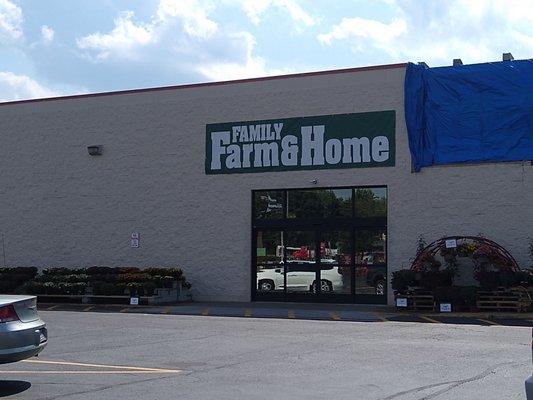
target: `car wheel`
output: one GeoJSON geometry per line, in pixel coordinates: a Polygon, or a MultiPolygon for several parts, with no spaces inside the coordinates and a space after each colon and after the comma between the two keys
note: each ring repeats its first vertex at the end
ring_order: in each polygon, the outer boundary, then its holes
{"type": "Polygon", "coordinates": [[[264,280],[259,282],[259,290],[262,291],[270,291],[274,290],[274,285],[273,281],[268,280],[264,280]]]}
{"type": "Polygon", "coordinates": [[[386,284],[384,280],[378,280],[375,285],[375,294],[378,295],[384,295],[385,293],[385,284],[386,284]]]}
{"type": "MultiPolygon", "coordinates": [[[[321,292],[324,293],[329,293],[333,291],[332,283],[326,280],[321,280],[321,292]]],[[[313,282],[312,286],[311,284],[311,291],[314,293],[316,293],[316,282],[313,282]]]]}
{"type": "Polygon", "coordinates": [[[324,293],[328,293],[333,291],[331,282],[330,282],[326,280],[321,280],[321,292],[324,293]]]}

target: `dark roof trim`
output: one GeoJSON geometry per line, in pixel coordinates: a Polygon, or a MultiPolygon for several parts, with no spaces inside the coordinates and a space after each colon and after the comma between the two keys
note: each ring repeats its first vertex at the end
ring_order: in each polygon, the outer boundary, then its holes
{"type": "Polygon", "coordinates": [[[0,102],[0,106],[19,104],[61,100],[94,97],[117,95],[169,90],[193,88],[225,85],[243,83],[257,82],[282,79],[305,77],[333,74],[357,72],[388,69],[401,68],[406,67],[407,63],[392,64],[372,66],[320,71],[313,72],[299,73],[281,75],[253,78],[224,81],[188,84],[149,88],[135,89],[95,93],[74,95],[60,96],[56,97],[0,102]]]}

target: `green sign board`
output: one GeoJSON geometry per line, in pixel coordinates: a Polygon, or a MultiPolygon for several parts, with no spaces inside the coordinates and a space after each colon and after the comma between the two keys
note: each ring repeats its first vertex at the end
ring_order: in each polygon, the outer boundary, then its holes
{"type": "Polygon", "coordinates": [[[251,121],[210,124],[206,125],[206,155],[205,166],[206,174],[221,174],[276,171],[395,166],[395,111],[372,112],[251,121]]]}

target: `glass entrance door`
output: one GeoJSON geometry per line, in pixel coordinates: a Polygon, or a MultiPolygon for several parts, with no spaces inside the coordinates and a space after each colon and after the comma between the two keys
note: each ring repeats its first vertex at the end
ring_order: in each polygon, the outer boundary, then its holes
{"type": "Polygon", "coordinates": [[[387,265],[386,261],[387,253],[386,229],[358,229],[355,233],[355,294],[357,302],[370,303],[386,303],[387,275],[387,265]]]}
{"type": "Polygon", "coordinates": [[[387,303],[387,259],[386,234],[387,190],[383,187],[370,188],[349,188],[274,190],[253,192],[252,251],[252,300],[366,303],[387,303]]]}

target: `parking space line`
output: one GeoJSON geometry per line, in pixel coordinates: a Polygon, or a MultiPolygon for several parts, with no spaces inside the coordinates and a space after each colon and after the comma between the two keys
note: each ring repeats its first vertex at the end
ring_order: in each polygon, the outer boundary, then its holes
{"type": "Polygon", "coordinates": [[[145,367],[126,366],[120,365],[110,365],[83,363],[62,361],[40,360],[27,359],[21,362],[32,364],[57,365],[70,367],[75,366],[89,368],[97,368],[100,370],[7,370],[9,371],[0,370],[0,374],[171,374],[180,373],[182,370],[174,369],[153,368],[145,367]]]}
{"type": "Polygon", "coordinates": [[[479,318],[476,319],[482,322],[488,323],[490,325],[495,325],[499,326],[502,325],[498,323],[490,320],[479,318]]]}
{"type": "Polygon", "coordinates": [[[90,306],[83,309],[84,312],[89,311],[95,308],[93,307],[95,306],[90,306]]]}
{"type": "Polygon", "coordinates": [[[45,310],[53,310],[58,307],[58,305],[54,305],[50,307],[45,310]]]}
{"type": "Polygon", "coordinates": [[[129,308],[127,307],[122,309],[118,312],[122,313],[125,313],[129,311],[129,308]]]}
{"type": "Polygon", "coordinates": [[[337,321],[341,319],[338,313],[334,311],[332,311],[331,313],[330,311],[330,316],[332,320],[336,320],[337,321]]]}
{"type": "Polygon", "coordinates": [[[375,313],[376,317],[382,322],[391,322],[381,314],[379,313],[375,313]]]}
{"type": "Polygon", "coordinates": [[[36,364],[61,365],[74,366],[78,366],[96,368],[120,369],[131,370],[140,370],[145,371],[150,370],[155,371],[166,370],[166,369],[143,367],[130,366],[116,365],[96,364],[86,363],[72,362],[64,361],[40,360],[28,359],[21,361],[25,363],[36,364]]]}
{"type": "Polygon", "coordinates": [[[204,316],[208,316],[209,314],[210,308],[208,307],[209,308],[204,308],[206,309],[202,310],[201,315],[204,316]]]}
{"type": "Polygon", "coordinates": [[[171,312],[172,308],[170,307],[165,307],[161,312],[161,314],[169,314],[171,312]]]}
{"type": "Polygon", "coordinates": [[[288,318],[291,319],[295,319],[296,317],[294,310],[288,310],[288,318]]]}
{"type": "Polygon", "coordinates": [[[250,308],[246,308],[244,312],[244,316],[247,317],[251,317],[252,315],[252,309],[250,308]]]}
{"type": "Polygon", "coordinates": [[[420,315],[419,316],[420,318],[432,323],[442,323],[442,322],[426,316],[420,315]]]}
{"type": "Polygon", "coordinates": [[[69,371],[51,370],[31,371],[33,370],[14,370],[6,371],[0,370],[0,374],[79,374],[102,374],[100,375],[109,374],[164,374],[177,373],[182,372],[177,370],[160,370],[156,371],[148,370],[135,371],[129,370],[105,371],[97,371],[91,370],[85,371],[73,370],[69,371]]]}

